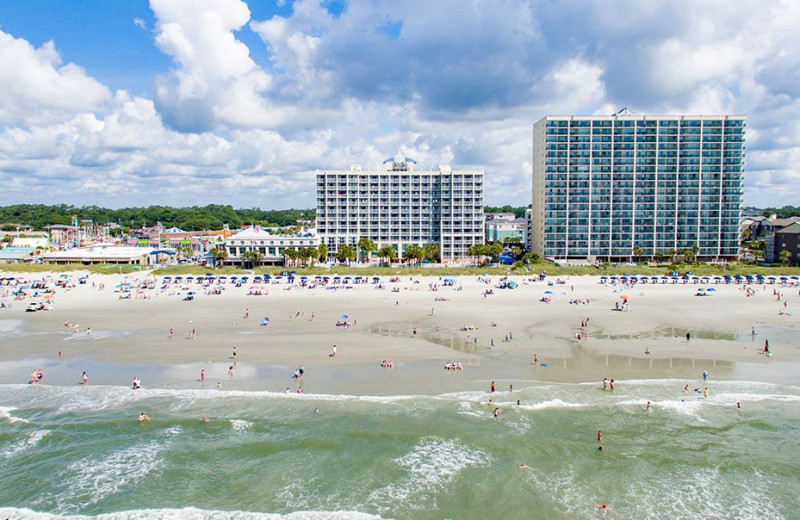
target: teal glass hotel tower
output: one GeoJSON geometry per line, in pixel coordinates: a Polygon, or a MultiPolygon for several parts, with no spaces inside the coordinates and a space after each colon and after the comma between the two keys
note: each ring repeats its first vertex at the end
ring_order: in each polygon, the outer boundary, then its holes
{"type": "Polygon", "coordinates": [[[698,260],[719,261],[737,259],[739,251],[739,226],[743,192],[745,116],[657,116],[635,115],[624,109],[612,116],[547,116],[533,125],[532,249],[544,257],[554,259],[580,259],[592,261],[629,261],[635,258],[667,257],[690,250],[698,260]]]}

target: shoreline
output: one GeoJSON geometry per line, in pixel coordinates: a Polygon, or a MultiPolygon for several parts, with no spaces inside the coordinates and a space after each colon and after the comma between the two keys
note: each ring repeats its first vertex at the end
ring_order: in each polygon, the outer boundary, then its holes
{"type": "MultiPolygon", "coordinates": [[[[489,380],[508,381],[516,387],[530,381],[588,383],[604,379],[696,379],[707,369],[715,380],[749,380],[796,385],[800,354],[792,310],[800,301],[798,286],[757,285],[748,297],[740,284],[669,284],[625,286],[602,284],[597,276],[563,277],[563,283],[532,281],[528,277],[510,276],[517,289],[499,289],[499,278],[457,277],[454,287],[443,286],[439,277],[404,277],[397,283],[361,284],[335,290],[274,284],[260,285],[263,296],[248,295],[250,283],[238,288],[229,284],[213,295],[200,285],[172,284],[165,287],[160,276],[152,288],[123,294],[117,286],[155,279],[147,273],[132,275],[90,275],[87,284],[55,289],[53,312],[23,312],[30,299],[12,302],[12,309],[0,309],[0,329],[5,361],[0,364],[0,384],[24,383],[33,368],[45,370],[44,383],[78,381],[82,370],[90,372],[90,381],[125,386],[135,374],[149,388],[191,384],[205,368],[209,381],[223,380],[223,388],[280,391],[298,388],[290,373],[300,365],[305,366],[304,390],[310,393],[342,392],[354,395],[435,395],[452,391],[486,390],[489,380]],[[762,338],[769,338],[773,358],[758,354],[762,338]],[[443,370],[446,362],[461,362],[465,369],[459,373],[443,370]],[[233,377],[227,375],[234,345],[238,349],[233,377]],[[699,286],[716,289],[712,297],[696,297],[699,286]],[[394,369],[381,369],[382,360],[393,360],[394,369]],[[182,299],[189,289],[197,293],[192,301],[182,299]],[[624,313],[615,310],[623,300],[629,302],[624,313]],[[330,356],[333,344],[339,347],[336,358],[330,356]],[[691,331],[691,342],[684,340],[684,331],[691,331]],[[755,326],[755,337],[746,333],[755,326]],[[77,328],[64,327],[65,320],[77,328]],[[783,293],[780,301],[772,292],[783,293]],[[268,326],[259,325],[268,316],[268,326]]],[[[42,274],[20,273],[31,281],[42,274]]],[[[73,274],[51,278],[73,280],[73,274]]]]}

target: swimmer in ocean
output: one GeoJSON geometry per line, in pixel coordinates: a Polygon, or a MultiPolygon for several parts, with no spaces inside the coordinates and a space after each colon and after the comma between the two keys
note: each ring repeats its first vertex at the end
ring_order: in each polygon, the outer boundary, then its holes
{"type": "Polygon", "coordinates": [[[138,416],[138,417],[137,421],[140,422],[150,421],[150,417],[148,415],[143,412],[138,416]]]}
{"type": "Polygon", "coordinates": [[[520,469],[530,469],[530,467],[525,464],[519,464],[518,467],[520,469]]]}

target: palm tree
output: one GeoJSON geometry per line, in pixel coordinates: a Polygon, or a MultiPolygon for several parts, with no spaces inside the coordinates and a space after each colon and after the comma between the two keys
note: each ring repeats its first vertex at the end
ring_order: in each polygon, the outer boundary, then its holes
{"type": "Polygon", "coordinates": [[[410,245],[405,249],[404,254],[404,259],[410,262],[416,261],[418,264],[421,259],[425,258],[425,251],[422,247],[415,245],[410,245]]]}
{"type": "Polygon", "coordinates": [[[639,246],[634,244],[633,249],[633,254],[635,258],[641,258],[644,254],[644,250],[639,246]]]}
{"type": "Polygon", "coordinates": [[[788,250],[781,250],[778,255],[778,257],[782,265],[787,266],[791,257],[791,252],[788,250]]]}
{"type": "Polygon", "coordinates": [[[435,261],[439,259],[439,252],[438,247],[434,242],[430,242],[424,246],[423,249],[425,256],[423,257],[431,261],[435,261]]]}
{"type": "Polygon", "coordinates": [[[376,243],[367,237],[363,237],[358,240],[358,248],[361,255],[361,261],[363,262],[366,257],[368,261],[370,252],[376,250],[376,243]]]}
{"type": "Polygon", "coordinates": [[[396,250],[391,246],[382,246],[378,251],[378,256],[384,259],[386,263],[392,262],[390,261],[397,256],[396,250]]]}
{"type": "Polygon", "coordinates": [[[284,250],[284,255],[291,261],[292,265],[296,265],[296,261],[299,257],[299,253],[298,249],[294,248],[288,248],[284,250]]]}
{"type": "Polygon", "coordinates": [[[345,244],[340,244],[337,248],[336,259],[341,263],[349,262],[356,259],[356,252],[355,248],[349,245],[345,244]]]}
{"type": "Polygon", "coordinates": [[[327,262],[328,250],[329,252],[328,247],[326,244],[322,243],[317,247],[318,259],[323,262],[327,262]]]}
{"type": "Polygon", "coordinates": [[[217,267],[221,263],[228,257],[228,251],[224,249],[211,249],[210,253],[214,261],[213,267],[217,267]]]}

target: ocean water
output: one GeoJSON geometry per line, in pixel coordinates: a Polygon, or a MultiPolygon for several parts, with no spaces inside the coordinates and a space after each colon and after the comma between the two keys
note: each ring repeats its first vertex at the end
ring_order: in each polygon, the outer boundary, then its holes
{"type": "Polygon", "coordinates": [[[702,382],[692,382],[690,394],[683,393],[684,380],[618,380],[615,393],[603,392],[596,384],[534,383],[510,392],[470,392],[429,396],[393,396],[306,395],[209,389],[132,389],[112,386],[1,385],[0,395],[0,518],[342,519],[346,518],[451,519],[474,518],[609,519],[791,519],[800,516],[800,449],[797,438],[800,410],[800,387],[736,381],[709,382],[709,399],[701,398],[702,382]],[[603,451],[597,451],[596,431],[603,430],[603,451]],[[150,422],[137,423],[139,412],[149,413],[150,422]],[[610,505],[610,511],[597,510],[602,502],[610,505]]]}

